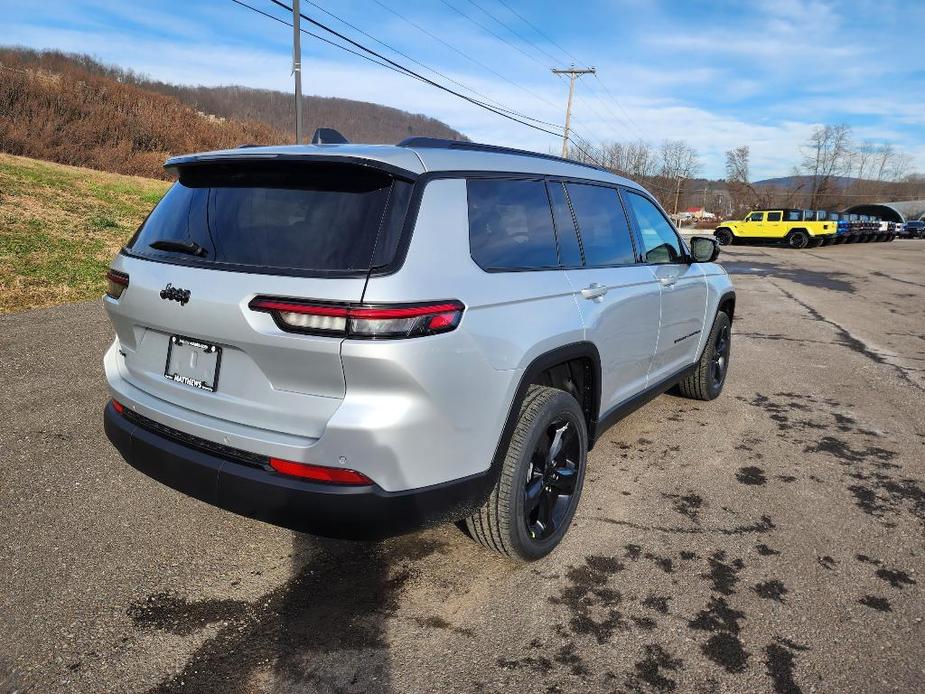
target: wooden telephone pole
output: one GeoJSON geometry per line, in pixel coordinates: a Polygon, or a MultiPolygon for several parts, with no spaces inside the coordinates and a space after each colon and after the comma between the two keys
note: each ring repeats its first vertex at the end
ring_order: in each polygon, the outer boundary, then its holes
{"type": "Polygon", "coordinates": [[[577,68],[573,65],[568,69],[552,69],[552,73],[558,75],[568,75],[570,79],[569,90],[562,146],[562,158],[568,157],[568,146],[570,127],[570,119],[574,89],[575,79],[584,74],[596,74],[596,70],[594,67],[586,68],[577,68]]]}
{"type": "Polygon", "coordinates": [[[302,96],[301,72],[302,70],[301,62],[300,29],[300,17],[299,0],[293,0],[293,70],[295,85],[295,128],[296,144],[303,144],[302,96]]]}

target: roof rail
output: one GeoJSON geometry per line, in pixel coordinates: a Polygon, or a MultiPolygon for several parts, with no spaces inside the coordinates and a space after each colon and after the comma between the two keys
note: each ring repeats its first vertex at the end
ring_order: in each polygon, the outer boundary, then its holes
{"type": "Polygon", "coordinates": [[[554,155],[507,147],[471,142],[419,136],[414,136],[405,139],[398,143],[399,147],[416,148],[451,149],[486,152],[531,157],[568,163],[610,173],[606,168],[593,164],[581,162],[554,155]]]}

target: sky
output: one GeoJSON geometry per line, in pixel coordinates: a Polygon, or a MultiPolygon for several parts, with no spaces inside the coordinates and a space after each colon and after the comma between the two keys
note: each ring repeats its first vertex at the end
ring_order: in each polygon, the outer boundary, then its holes
{"type": "MultiPolygon", "coordinates": [[[[826,123],[850,124],[856,142],[890,143],[910,156],[917,172],[925,173],[925,4],[922,0],[768,0],[732,1],[584,0],[580,2],[504,0],[301,0],[303,13],[417,71],[466,94],[555,125],[564,124],[568,82],[550,69],[594,65],[598,74],[577,80],[572,122],[578,137],[590,142],[684,139],[697,148],[705,176],[724,177],[724,151],[745,143],[751,147],[753,179],[790,174],[801,157],[801,147],[815,126],[826,123]]],[[[33,0],[0,0],[0,44],[78,52],[167,82],[212,85],[234,84],[291,91],[291,29],[229,0],[33,0]]],[[[303,34],[303,93],[371,101],[436,117],[477,141],[558,153],[562,139],[521,125],[303,34]]],[[[276,17],[287,18],[287,13],[268,0],[242,0],[276,17]]],[[[318,28],[302,26],[332,39],[318,28]]]]}

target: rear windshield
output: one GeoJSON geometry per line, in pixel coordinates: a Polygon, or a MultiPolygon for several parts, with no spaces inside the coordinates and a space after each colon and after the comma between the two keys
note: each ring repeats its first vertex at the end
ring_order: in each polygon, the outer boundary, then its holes
{"type": "Polygon", "coordinates": [[[262,162],[244,166],[234,163],[187,167],[142,225],[129,245],[131,253],[153,259],[195,264],[217,264],[247,271],[281,271],[310,274],[366,272],[371,268],[390,264],[395,256],[401,228],[410,195],[411,184],[394,178],[387,173],[353,165],[262,162]]]}

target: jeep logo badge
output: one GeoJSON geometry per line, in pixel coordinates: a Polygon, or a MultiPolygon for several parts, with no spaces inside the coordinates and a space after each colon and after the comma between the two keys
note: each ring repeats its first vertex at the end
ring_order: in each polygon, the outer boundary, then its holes
{"type": "Polygon", "coordinates": [[[168,283],[165,288],[160,291],[160,297],[165,300],[177,301],[182,306],[188,302],[190,297],[190,291],[186,289],[175,288],[171,283],[168,283]]]}

